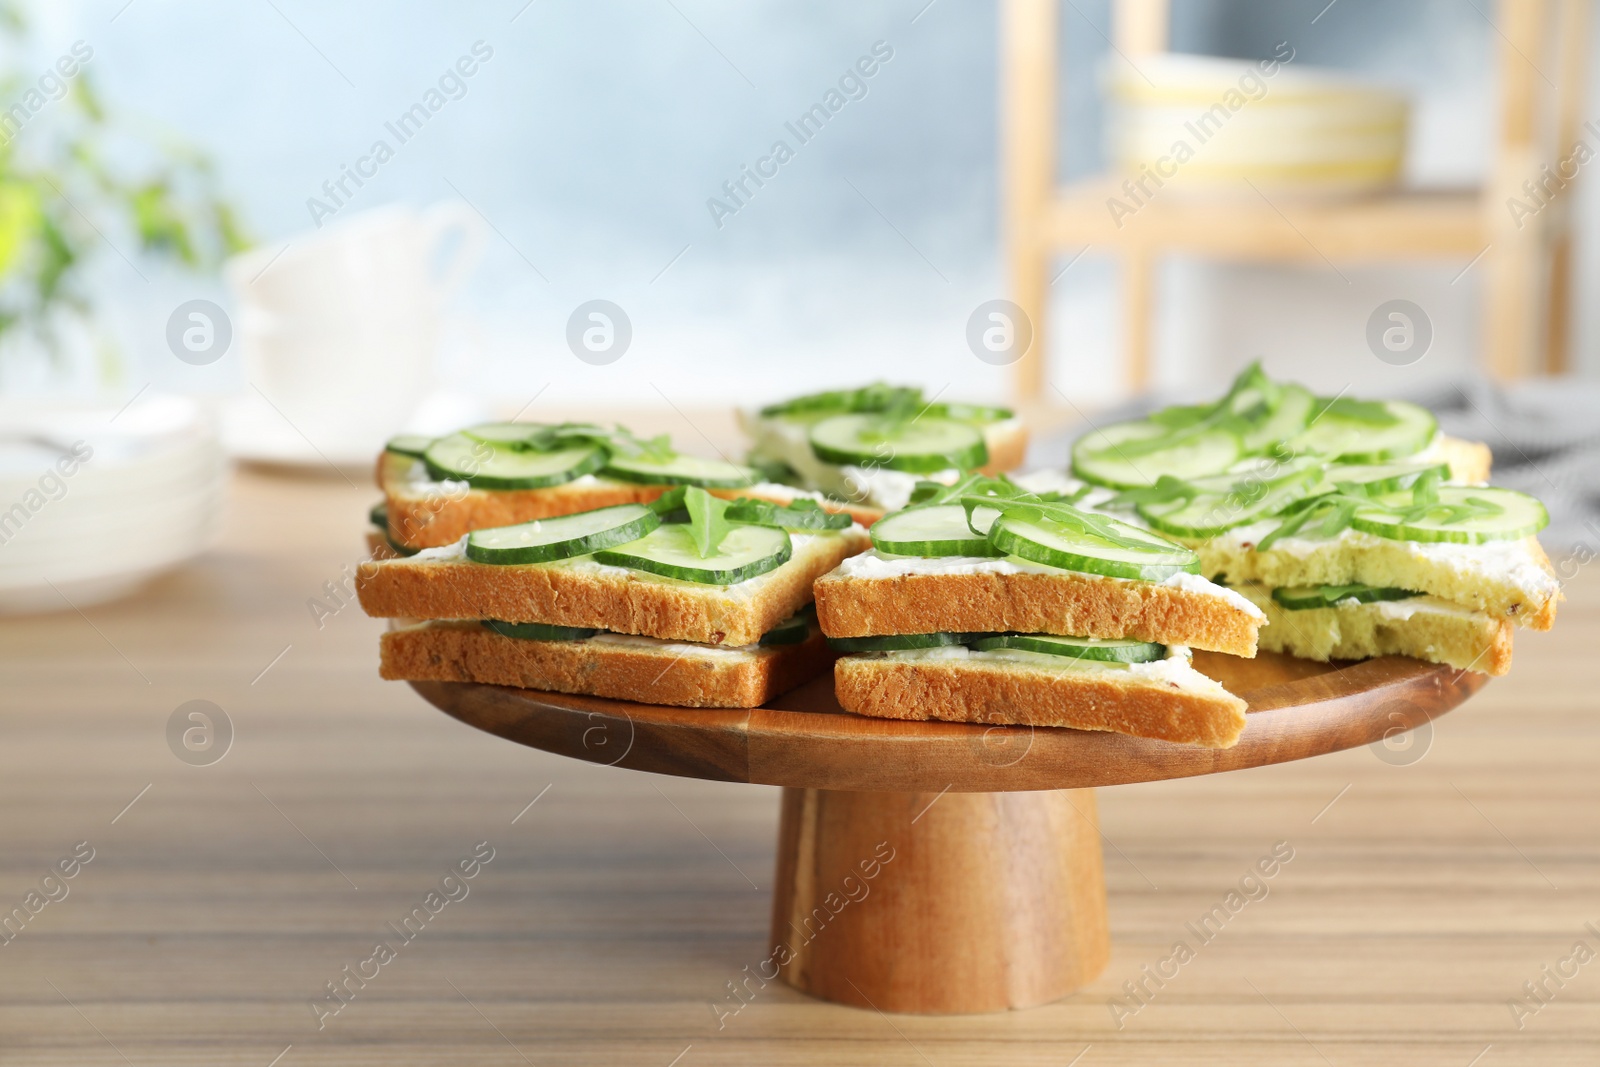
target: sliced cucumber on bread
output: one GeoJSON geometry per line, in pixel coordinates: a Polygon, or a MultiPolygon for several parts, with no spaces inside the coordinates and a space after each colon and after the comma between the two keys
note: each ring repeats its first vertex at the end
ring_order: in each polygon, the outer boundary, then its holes
{"type": "Polygon", "coordinates": [[[724,536],[716,550],[705,557],[700,555],[690,528],[687,524],[671,524],[658,527],[642,538],[620,546],[599,551],[593,555],[597,562],[636,569],[663,576],[701,584],[732,585],[766,573],[783,565],[792,557],[792,543],[784,530],[766,526],[736,525],[724,536]]]}

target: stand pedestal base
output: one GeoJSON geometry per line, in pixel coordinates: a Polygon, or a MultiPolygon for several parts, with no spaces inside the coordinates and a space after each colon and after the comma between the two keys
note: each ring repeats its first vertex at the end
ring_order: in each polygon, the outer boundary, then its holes
{"type": "Polygon", "coordinates": [[[782,979],[803,992],[827,1000],[901,1013],[977,1013],[1027,1007],[1059,999],[1100,974],[1110,949],[1102,859],[1093,792],[1089,789],[1001,793],[883,793],[784,788],[771,936],[782,979]]]}

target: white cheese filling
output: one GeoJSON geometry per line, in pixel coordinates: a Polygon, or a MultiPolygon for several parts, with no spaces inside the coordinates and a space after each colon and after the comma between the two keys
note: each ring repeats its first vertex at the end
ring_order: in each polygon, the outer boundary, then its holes
{"type": "MultiPolygon", "coordinates": [[[[1140,580],[1107,577],[1046,566],[1013,556],[999,558],[958,556],[930,557],[884,554],[875,548],[844,560],[837,571],[841,576],[866,580],[895,578],[916,574],[939,575],[990,574],[1052,574],[1094,581],[1129,583],[1140,580]]],[[[1266,618],[1260,609],[1236,591],[1216,584],[1199,575],[1180,572],[1154,584],[1178,589],[1188,594],[1215,598],[1257,620],[1266,618]]]]}
{"type": "MultiPolygon", "coordinates": [[[[757,643],[740,646],[724,646],[663,639],[604,631],[585,638],[556,642],[575,646],[594,645],[633,648],[677,656],[688,656],[718,658],[746,658],[765,650],[757,643]]],[[[438,626],[482,625],[478,620],[450,620],[424,623],[425,626],[438,626]]],[[[511,640],[539,640],[529,639],[507,637],[511,640]]]]}
{"type": "MultiPolygon", "coordinates": [[[[810,440],[811,423],[778,417],[764,418],[754,411],[741,411],[740,423],[753,440],[753,451],[760,455],[782,461],[797,473],[805,484],[828,494],[889,511],[899,510],[907,505],[916,483],[921,480],[932,480],[950,484],[961,476],[955,469],[928,474],[916,474],[879,468],[833,465],[818,459],[812,450],[810,440]]],[[[1012,433],[1022,422],[1014,417],[979,428],[987,439],[998,432],[1012,433]]]]}
{"type": "Polygon", "coordinates": [[[1033,669],[1100,674],[1153,683],[1166,683],[1186,687],[1204,683],[1205,677],[1193,668],[1189,648],[1177,645],[1168,646],[1168,655],[1164,659],[1143,663],[1126,663],[1061,656],[1018,649],[999,649],[980,651],[957,645],[922,649],[900,650],[871,654],[894,662],[948,665],[969,665],[975,667],[1008,665],[1033,669]]]}

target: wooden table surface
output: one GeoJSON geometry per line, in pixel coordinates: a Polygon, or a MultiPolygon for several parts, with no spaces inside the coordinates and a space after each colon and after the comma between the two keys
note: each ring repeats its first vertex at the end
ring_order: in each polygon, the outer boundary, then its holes
{"type": "Polygon", "coordinates": [[[70,880],[45,884],[53,896],[0,950],[0,1064],[454,1064],[1040,1064],[1438,1064],[1593,1064],[1600,1052],[1600,899],[1599,566],[1577,574],[1556,633],[1520,635],[1515,672],[1436,724],[1431,739],[1386,761],[1366,747],[1296,764],[1098,791],[1114,948],[1109,969],[1088,988],[1052,1006],[1001,1016],[918,1018],[818,1003],[773,982],[736,1002],[727,987],[764,959],[779,790],[610,770],[532,751],[465,727],[375,673],[378,623],[333,597],[360,556],[362,516],[376,493],[363,485],[244,472],[235,483],[222,545],[134,599],[85,612],[0,621],[0,917],[24,905],[54,864],[87,840],[94,858],[70,880]],[[194,698],[216,702],[236,731],[230,752],[209,767],[183,764],[167,746],[168,717],[194,698]],[[391,929],[482,841],[494,857],[406,942],[391,929]],[[321,1029],[310,1001],[370,958],[379,939],[399,948],[321,1029]],[[1277,848],[1273,878],[1240,881],[1277,848]],[[1551,991],[1516,1014],[1530,980],[1551,991]],[[1220,904],[1222,917],[1197,936],[1195,923],[1220,904]],[[317,626],[312,597],[336,611],[317,626]]]}

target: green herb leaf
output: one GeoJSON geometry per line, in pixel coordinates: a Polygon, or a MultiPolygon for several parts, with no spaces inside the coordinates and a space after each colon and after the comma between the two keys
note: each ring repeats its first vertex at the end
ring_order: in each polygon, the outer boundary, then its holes
{"type": "Polygon", "coordinates": [[[762,408],[759,413],[765,417],[773,417],[799,415],[886,412],[910,408],[913,415],[922,405],[922,390],[916,387],[891,386],[881,381],[857,389],[828,391],[798,397],[762,408]]]}
{"type": "Polygon", "coordinates": [[[700,487],[684,487],[683,503],[689,515],[692,539],[701,558],[707,558],[715,554],[732,527],[725,516],[731,502],[713,496],[700,487]]]}
{"type": "Polygon", "coordinates": [[[686,492],[688,487],[680,486],[668,490],[647,506],[659,515],[664,516],[684,508],[686,492]]]}
{"type": "Polygon", "coordinates": [[[854,519],[847,513],[828,512],[815,501],[808,498],[799,498],[785,506],[768,501],[740,498],[731,502],[725,514],[728,522],[770,526],[792,531],[843,529],[852,525],[854,519]]]}
{"type": "Polygon", "coordinates": [[[1315,410],[1311,421],[1329,414],[1351,421],[1366,423],[1375,426],[1384,426],[1393,425],[1401,420],[1393,414],[1382,401],[1367,401],[1344,397],[1338,397],[1327,401],[1315,410]]]}

